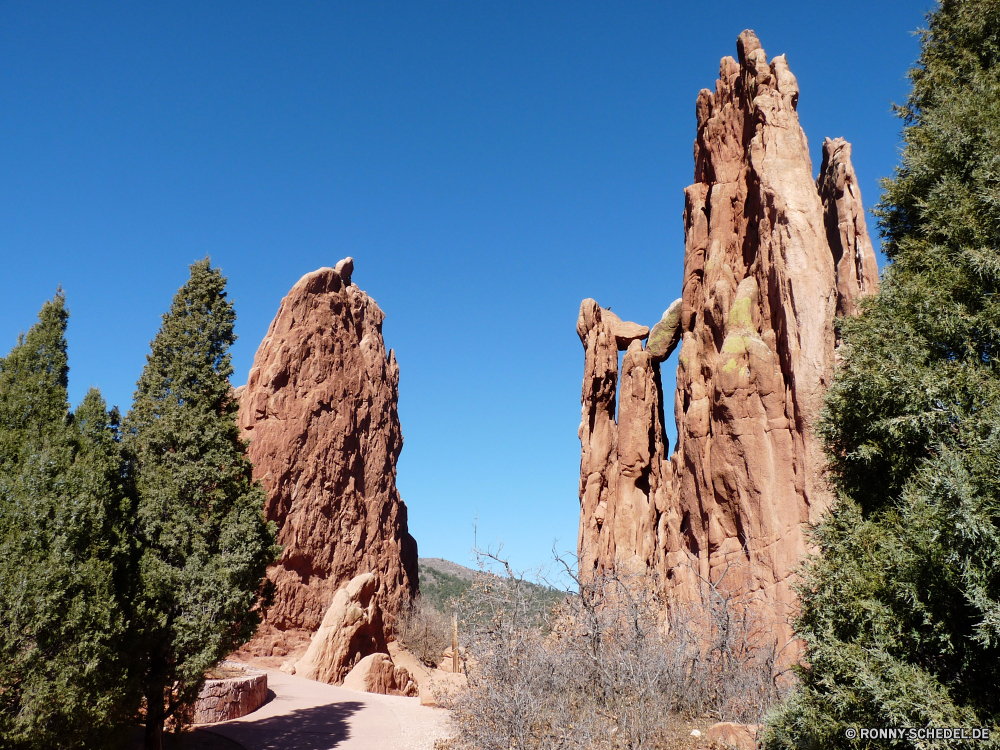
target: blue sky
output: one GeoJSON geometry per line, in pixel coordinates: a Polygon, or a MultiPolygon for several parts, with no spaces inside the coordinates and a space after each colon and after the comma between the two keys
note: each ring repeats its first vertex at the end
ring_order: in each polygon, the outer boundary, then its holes
{"type": "MultiPolygon", "coordinates": [[[[70,397],[77,403],[92,384],[125,411],[163,313],[192,262],[207,255],[225,271],[238,316],[234,384],[242,383],[281,298],[302,274],[353,255],[356,281],[387,313],[383,336],[401,362],[400,411],[405,441],[397,476],[421,554],[469,564],[475,518],[481,544],[501,542],[517,567],[544,565],[552,545],[574,549],[578,522],[579,420],[583,352],[574,330],[580,299],[593,297],[625,318],[651,324],[680,292],[683,257],[682,189],[692,181],[695,96],[714,85],[720,57],[735,54],[735,39],[743,28],[754,28],[770,56],[785,53],[801,87],[799,110],[817,169],[824,136],[849,139],[867,207],[877,201],[877,178],[891,174],[898,155],[900,126],[889,107],[907,94],[906,71],[918,54],[917,30],[931,2],[836,3],[346,2],[79,3],[5,2],[0,5],[0,348],[7,351],[61,283],[69,299],[70,397]]],[[[663,384],[672,393],[673,366],[663,384]]]]}

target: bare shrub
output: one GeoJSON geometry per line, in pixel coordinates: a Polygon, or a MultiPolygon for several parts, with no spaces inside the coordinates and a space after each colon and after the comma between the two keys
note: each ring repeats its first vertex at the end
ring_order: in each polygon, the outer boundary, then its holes
{"type": "Polygon", "coordinates": [[[445,651],[452,643],[452,628],[451,619],[429,604],[424,604],[419,596],[402,609],[397,625],[397,639],[426,666],[434,667],[441,660],[445,651]]]}
{"type": "Polygon", "coordinates": [[[661,747],[672,716],[703,716],[742,722],[757,721],[778,697],[773,671],[777,648],[755,602],[722,588],[722,576],[713,584],[705,582],[700,603],[669,605],[655,576],[612,569],[581,579],[570,564],[562,564],[576,585],[555,608],[539,605],[536,591],[500,557],[486,552],[483,556],[500,564],[501,574],[480,573],[460,605],[463,644],[468,655],[469,688],[452,701],[453,717],[458,730],[456,747],[479,750],[574,748],[636,749],[661,747]]]}
{"type": "Polygon", "coordinates": [[[700,602],[675,603],[667,610],[667,620],[671,635],[668,642],[671,647],[684,653],[684,677],[675,696],[674,709],[687,716],[709,716],[719,720],[749,723],[759,722],[769,708],[780,700],[782,692],[779,688],[777,662],[781,649],[773,632],[777,616],[770,604],[738,587],[726,587],[728,574],[739,565],[729,561],[712,582],[698,574],[700,602]]]}

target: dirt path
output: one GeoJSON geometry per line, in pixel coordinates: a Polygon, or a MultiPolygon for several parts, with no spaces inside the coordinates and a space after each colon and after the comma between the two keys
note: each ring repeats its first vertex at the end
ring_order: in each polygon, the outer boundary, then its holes
{"type": "Polygon", "coordinates": [[[445,710],[420,706],[418,699],[362,693],[292,676],[276,670],[267,670],[269,690],[275,695],[266,705],[242,719],[206,726],[207,730],[237,742],[247,750],[433,750],[434,741],[449,735],[448,715],[445,710]]]}

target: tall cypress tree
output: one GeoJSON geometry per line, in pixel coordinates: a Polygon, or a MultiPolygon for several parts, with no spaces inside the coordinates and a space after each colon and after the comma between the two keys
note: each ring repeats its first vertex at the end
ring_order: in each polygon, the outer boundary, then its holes
{"type": "Polygon", "coordinates": [[[113,747],[138,707],[128,665],[128,618],[130,546],[127,531],[133,514],[116,433],[116,413],[108,413],[99,393],[92,389],[74,415],[69,412],[67,398],[66,311],[62,294],[43,306],[37,323],[0,364],[0,746],[15,748],[62,748],[113,747]]]}
{"type": "MultiPolygon", "coordinates": [[[[998,746],[1000,739],[995,723],[1000,709],[1000,296],[1000,0],[944,0],[928,17],[920,59],[910,74],[913,90],[902,108],[904,149],[895,177],[885,181],[878,210],[888,265],[879,295],[865,303],[862,317],[843,322],[845,362],[829,392],[821,431],[828,449],[837,503],[814,533],[821,553],[806,567],[798,629],[807,646],[801,685],[771,720],[769,746],[807,748],[860,747],[869,743],[846,738],[849,728],[993,726],[993,742],[947,743],[938,746],[998,746]]],[[[918,738],[894,746],[930,746],[918,738]]]]}
{"type": "Polygon", "coordinates": [[[267,564],[277,555],[274,527],[263,520],[264,492],[252,478],[252,469],[236,421],[237,408],[228,379],[232,371],[228,349],[234,341],[234,310],[226,298],[224,276],[205,259],[190,266],[190,280],[178,291],[153,342],[125,426],[125,442],[134,459],[138,497],[138,537],[141,548],[141,593],[138,604],[142,635],[143,690],[146,702],[146,748],[160,750],[163,721],[196,698],[208,668],[251,637],[260,621],[257,605],[267,564]]]}

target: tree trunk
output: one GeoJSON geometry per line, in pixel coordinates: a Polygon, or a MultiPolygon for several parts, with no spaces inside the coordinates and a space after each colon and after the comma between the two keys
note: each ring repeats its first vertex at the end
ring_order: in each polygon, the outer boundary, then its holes
{"type": "Polygon", "coordinates": [[[164,688],[160,685],[148,687],[146,693],[147,708],[145,726],[145,750],[162,750],[162,738],[164,718],[164,688]]]}

